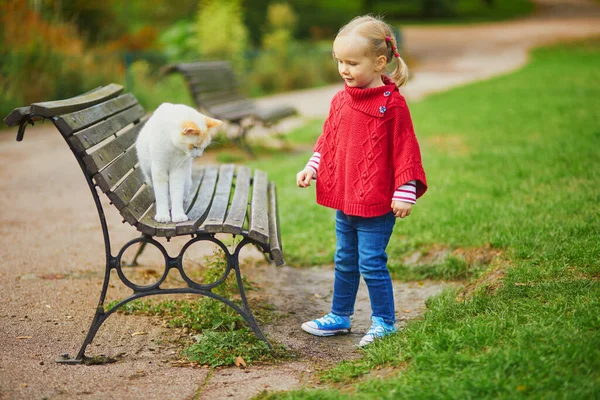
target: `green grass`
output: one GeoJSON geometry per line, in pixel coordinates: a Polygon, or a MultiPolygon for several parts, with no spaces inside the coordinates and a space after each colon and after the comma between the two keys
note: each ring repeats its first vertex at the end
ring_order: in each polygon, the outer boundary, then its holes
{"type": "Polygon", "coordinates": [[[465,24],[506,20],[527,16],[533,12],[535,7],[531,0],[494,0],[492,6],[487,6],[483,0],[437,1],[442,6],[437,8],[434,16],[427,19],[423,19],[422,8],[422,1],[416,0],[407,0],[392,4],[386,4],[385,9],[377,10],[376,12],[392,16],[402,16],[394,19],[393,22],[398,25],[427,24],[465,24]],[[455,5],[444,8],[444,3],[455,5]]]}
{"type": "MultiPolygon", "coordinates": [[[[421,145],[430,188],[407,220],[398,221],[389,248],[391,269],[403,271],[403,257],[414,250],[438,245],[448,249],[485,247],[503,252],[503,262],[495,267],[507,269],[501,283],[485,284],[462,301],[453,290],[428,301],[428,311],[420,321],[413,321],[403,331],[366,349],[363,359],[342,364],[322,376],[326,382],[341,382],[343,390],[307,390],[271,396],[289,399],[339,399],[350,394],[358,398],[568,398],[583,399],[600,397],[600,111],[600,39],[536,50],[529,65],[516,73],[435,95],[410,106],[421,145]],[[383,365],[394,369],[385,379],[359,380],[355,378],[383,365]]],[[[303,167],[311,152],[292,157],[287,156],[257,163],[277,181],[284,248],[288,261],[297,265],[331,263],[334,239],[332,211],[314,204],[314,191],[295,188],[294,174],[303,167]]]]}
{"type": "MultiPolygon", "coordinates": [[[[240,315],[224,303],[207,297],[202,297],[196,301],[171,299],[162,301],[138,300],[127,303],[117,311],[126,314],[149,315],[157,315],[163,318],[171,328],[179,328],[193,334],[194,342],[181,350],[181,356],[191,361],[214,367],[234,365],[237,357],[242,357],[248,365],[258,361],[272,361],[289,357],[283,346],[277,344],[271,349],[262,341],[258,339],[240,315]]],[[[207,267],[202,273],[200,282],[215,282],[221,277],[226,265],[225,256],[221,253],[208,258],[206,263],[207,267]]],[[[233,301],[236,305],[243,307],[234,277],[231,276],[220,285],[213,289],[213,293],[233,301]]],[[[269,304],[252,304],[253,313],[262,323],[277,318],[269,304]]],[[[253,290],[253,285],[243,278],[245,290],[253,290]]],[[[114,307],[119,301],[112,301],[106,309],[114,307]]]]}

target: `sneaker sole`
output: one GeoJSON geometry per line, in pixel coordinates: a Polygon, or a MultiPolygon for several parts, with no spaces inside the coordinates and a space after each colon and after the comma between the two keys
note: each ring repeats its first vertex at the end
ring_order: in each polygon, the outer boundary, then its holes
{"type": "Polygon", "coordinates": [[[336,335],[346,334],[350,332],[349,328],[345,329],[329,330],[321,330],[313,328],[309,326],[305,323],[304,322],[301,326],[302,330],[313,335],[321,337],[335,336],[336,335]]]}

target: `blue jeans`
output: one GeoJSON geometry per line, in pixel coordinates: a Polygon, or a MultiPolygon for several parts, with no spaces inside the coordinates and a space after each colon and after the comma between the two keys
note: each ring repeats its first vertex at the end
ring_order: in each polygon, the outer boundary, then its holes
{"type": "Polygon", "coordinates": [[[395,311],[393,291],[391,278],[387,266],[387,255],[385,251],[395,223],[395,217],[392,211],[380,217],[368,218],[347,215],[338,210],[336,214],[336,230],[337,244],[334,258],[335,264],[334,292],[332,306],[332,312],[338,315],[349,316],[353,314],[356,297],[361,274],[367,285],[372,309],[372,315],[383,318],[386,323],[391,324],[395,323],[395,311]]]}

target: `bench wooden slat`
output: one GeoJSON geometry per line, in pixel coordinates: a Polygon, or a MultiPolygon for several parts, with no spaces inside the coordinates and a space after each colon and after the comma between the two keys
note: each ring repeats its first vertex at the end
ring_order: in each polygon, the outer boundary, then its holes
{"type": "Polygon", "coordinates": [[[190,220],[183,222],[177,224],[176,231],[177,234],[190,234],[195,232],[206,217],[215,191],[218,174],[218,166],[207,166],[205,169],[204,176],[196,197],[194,204],[187,214],[190,220]]]}
{"type": "Polygon", "coordinates": [[[138,161],[137,154],[134,146],[120,156],[112,163],[100,172],[94,175],[94,179],[96,183],[102,190],[105,193],[109,192],[113,186],[117,183],[135,166],[138,161]]]}
{"type": "Polygon", "coordinates": [[[234,102],[238,102],[246,100],[239,92],[235,91],[218,91],[204,92],[197,88],[190,89],[194,96],[199,98],[201,104],[205,107],[209,108],[214,105],[225,104],[234,102]]]}
{"type": "Polygon", "coordinates": [[[297,110],[292,107],[283,105],[281,106],[275,107],[267,109],[258,109],[256,113],[256,117],[261,120],[268,124],[269,123],[276,122],[284,118],[295,115],[297,114],[297,110]]]}
{"type": "Polygon", "coordinates": [[[148,235],[156,236],[156,227],[160,224],[154,220],[155,210],[155,204],[153,204],[148,210],[144,216],[138,221],[136,228],[141,232],[148,235]]]}
{"type": "Polygon", "coordinates": [[[187,215],[195,203],[200,185],[202,181],[204,174],[204,168],[192,168],[192,182],[190,192],[184,200],[184,208],[186,211],[186,215],[187,215]]]}
{"type": "MultiPolygon", "coordinates": [[[[4,121],[8,126],[12,126],[20,123],[22,119],[31,113],[32,107],[30,104],[30,106],[20,107],[15,109],[6,117],[5,117],[4,121]]],[[[92,93],[103,88],[100,86],[80,95],[79,95],[71,99],[76,99],[81,97],[92,93]]],[[[33,117],[31,120],[33,121],[41,119],[43,117],[33,117]]]]}
{"type": "Polygon", "coordinates": [[[235,188],[229,212],[223,226],[223,232],[235,234],[241,234],[243,230],[243,226],[246,216],[248,205],[251,172],[249,168],[244,166],[238,166],[236,175],[235,188]]]}
{"type": "Polygon", "coordinates": [[[60,115],[55,122],[55,124],[64,137],[68,137],[76,132],[93,125],[137,104],[137,99],[130,93],[128,93],[85,109],[71,113],[60,115]]]}
{"type": "Polygon", "coordinates": [[[141,122],[131,127],[125,132],[120,135],[115,139],[91,153],[83,157],[83,160],[90,174],[94,174],[101,170],[120,154],[124,152],[136,143],[137,136],[147,120],[147,118],[141,122]]]}
{"type": "Polygon", "coordinates": [[[217,105],[211,107],[207,110],[216,118],[233,121],[238,121],[242,119],[247,117],[254,116],[257,110],[252,103],[246,100],[243,100],[230,103],[217,105]]]}
{"type": "Polygon", "coordinates": [[[156,236],[156,227],[160,224],[154,220],[155,210],[155,202],[148,210],[144,216],[138,221],[136,228],[141,232],[148,235],[156,236]]]}
{"type": "MultiPolygon", "coordinates": [[[[177,224],[173,222],[168,222],[166,223],[158,223],[156,226],[156,236],[163,237],[169,237],[169,238],[177,236],[176,229],[177,224]]],[[[154,203],[150,209],[150,215],[154,217],[155,211],[155,205],[154,203]]]]}
{"type": "Polygon", "coordinates": [[[145,115],[145,111],[142,106],[138,104],[97,124],[76,133],[68,138],[69,142],[78,153],[82,153],[89,148],[101,142],[110,136],[132,123],[141,119],[145,115]]]}
{"type": "Polygon", "coordinates": [[[268,212],[267,192],[268,182],[268,176],[266,172],[259,170],[255,170],[253,181],[252,197],[249,218],[249,231],[248,236],[262,243],[267,243],[269,237],[268,212]]]}
{"type": "Polygon", "coordinates": [[[252,115],[256,113],[256,109],[253,104],[246,101],[240,97],[235,98],[210,100],[203,99],[202,101],[203,107],[207,110],[212,114],[222,114],[220,115],[235,113],[239,113],[244,112],[247,116],[252,115]]]}
{"type": "Polygon", "coordinates": [[[224,219],[228,208],[234,172],[234,165],[230,164],[225,164],[220,167],[218,180],[209,213],[206,219],[201,226],[207,232],[222,232],[224,219]]]}
{"type": "Polygon", "coordinates": [[[200,92],[223,91],[237,91],[238,87],[238,83],[231,81],[231,77],[221,74],[218,75],[214,75],[210,77],[204,76],[200,78],[190,76],[186,75],[187,79],[187,83],[189,87],[194,89],[196,93],[200,92]]]}
{"type": "Polygon", "coordinates": [[[144,177],[141,169],[137,168],[132,171],[114,191],[107,192],[107,195],[113,204],[120,210],[126,207],[137,192],[144,183],[144,177]]]}
{"type": "Polygon", "coordinates": [[[211,70],[223,70],[230,67],[228,61],[207,61],[205,62],[193,62],[176,64],[171,66],[167,68],[167,72],[179,71],[180,72],[189,72],[211,70]]]}
{"type": "Polygon", "coordinates": [[[156,205],[154,202],[148,209],[145,215],[141,219],[138,223],[137,228],[143,233],[149,234],[153,236],[164,237],[172,237],[176,236],[176,224],[172,222],[160,223],[154,220],[154,217],[156,213],[156,205]]]}
{"type": "Polygon", "coordinates": [[[285,263],[283,257],[281,238],[280,234],[277,204],[276,190],[274,182],[270,182],[268,187],[269,207],[269,245],[272,257],[277,266],[283,265],[285,263]]]}
{"type": "Polygon", "coordinates": [[[84,109],[106,101],[117,96],[123,91],[123,86],[113,83],[106,86],[69,99],[44,102],[34,103],[31,105],[32,112],[42,115],[46,117],[51,117],[84,109]]]}
{"type": "Polygon", "coordinates": [[[129,203],[126,207],[120,210],[121,214],[125,220],[132,225],[135,226],[139,223],[138,222],[147,211],[154,203],[154,194],[153,190],[150,186],[146,185],[129,203]]]}

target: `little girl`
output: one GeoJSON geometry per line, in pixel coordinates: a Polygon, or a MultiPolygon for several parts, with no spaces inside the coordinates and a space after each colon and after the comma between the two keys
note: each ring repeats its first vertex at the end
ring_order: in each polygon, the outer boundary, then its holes
{"type": "Polygon", "coordinates": [[[397,49],[396,41],[389,26],[381,20],[370,16],[362,16],[354,19],[340,30],[333,44],[333,56],[338,65],[338,70],[345,83],[344,89],[337,93],[331,101],[330,111],[322,132],[314,148],[315,152],[304,169],[297,174],[297,186],[309,187],[311,179],[317,178],[317,203],[336,209],[336,239],[334,289],[331,312],[323,317],[302,324],[302,329],[318,337],[350,332],[350,317],[353,311],[361,274],[367,285],[372,309],[372,325],[360,342],[361,347],[395,331],[395,312],[392,283],[387,266],[386,248],[396,219],[410,216],[412,206],[427,188],[420,152],[407,105],[398,88],[407,82],[408,70],[397,49]],[[395,58],[397,65],[390,77],[383,74],[386,68],[395,58]]]}

